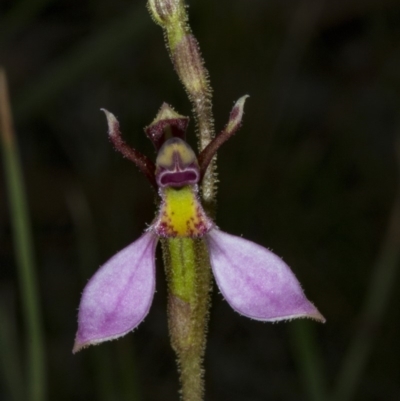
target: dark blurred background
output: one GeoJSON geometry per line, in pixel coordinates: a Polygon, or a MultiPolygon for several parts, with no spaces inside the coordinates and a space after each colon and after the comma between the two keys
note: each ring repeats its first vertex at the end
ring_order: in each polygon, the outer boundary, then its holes
{"type": "MultiPolygon", "coordinates": [[[[300,331],[295,328],[296,322],[269,324],[252,321],[235,313],[214,289],[206,362],[206,400],[213,401],[309,400],[298,344],[302,332],[311,333],[322,362],[328,394],[333,393],[350,344],[360,326],[360,314],[370,293],[371,278],[384,249],[398,182],[395,142],[400,133],[400,2],[392,0],[190,0],[191,26],[199,41],[213,85],[216,131],[224,127],[234,100],[249,93],[242,129],[219,151],[219,180],[217,224],[225,231],[254,240],[282,255],[300,280],[308,296],[328,320],[324,326],[307,321],[300,331]]],[[[143,132],[165,100],[183,115],[191,115],[191,106],[168,58],[160,28],[153,23],[142,0],[18,0],[0,0],[0,64],[7,70],[17,137],[22,160],[32,223],[45,333],[49,400],[133,400],[142,401],[178,400],[178,379],[167,330],[165,281],[161,262],[157,274],[157,291],[151,311],[138,330],[117,342],[112,342],[71,355],[79,301],[83,286],[101,263],[139,236],[155,214],[154,193],[133,165],[115,152],[108,141],[106,119],[99,109],[104,107],[118,116],[125,140],[152,158],[155,152],[143,132]]],[[[393,284],[381,320],[365,326],[372,337],[372,349],[357,385],[354,400],[400,400],[399,278],[393,284]]],[[[13,322],[24,360],[24,329],[4,174],[0,175],[0,298],[13,322]]],[[[0,399],[10,400],[6,387],[0,380],[0,399]]],[[[195,147],[193,117],[187,140],[195,147]]]]}

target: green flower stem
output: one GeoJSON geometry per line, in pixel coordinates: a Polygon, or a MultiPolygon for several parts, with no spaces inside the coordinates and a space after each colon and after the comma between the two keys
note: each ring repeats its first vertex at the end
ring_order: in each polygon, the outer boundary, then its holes
{"type": "Polygon", "coordinates": [[[211,272],[207,248],[203,239],[181,238],[169,238],[162,240],[163,253],[169,289],[168,309],[170,334],[172,346],[177,355],[182,391],[182,400],[187,401],[203,401],[204,386],[202,362],[204,355],[206,339],[206,330],[209,310],[211,282],[211,272]]]}
{"type": "Polygon", "coordinates": [[[5,72],[0,69],[0,124],[2,148],[6,182],[9,196],[9,202],[14,238],[14,246],[17,262],[26,332],[28,371],[27,399],[33,401],[41,401],[45,399],[45,363],[42,326],[42,318],[39,303],[38,287],[35,269],[31,230],[20,161],[14,134],[8,96],[5,72]]]}
{"type": "MultiPolygon", "coordinates": [[[[201,151],[208,145],[215,135],[212,111],[211,93],[212,93],[207,71],[200,53],[198,42],[192,33],[188,20],[185,2],[182,0],[149,0],[148,5],[149,11],[155,22],[163,28],[171,59],[178,75],[187,92],[192,105],[198,129],[199,149],[201,151]]],[[[209,214],[213,215],[215,207],[216,185],[216,160],[215,156],[209,166],[202,182],[202,197],[205,209],[209,214]]]]}

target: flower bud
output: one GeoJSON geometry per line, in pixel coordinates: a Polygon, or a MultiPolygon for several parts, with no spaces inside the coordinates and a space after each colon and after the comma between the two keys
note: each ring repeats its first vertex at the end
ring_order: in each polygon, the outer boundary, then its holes
{"type": "Polygon", "coordinates": [[[166,29],[168,24],[171,24],[180,19],[180,14],[182,10],[184,10],[181,0],[148,0],[148,7],[150,12],[156,23],[157,23],[166,29]]]}

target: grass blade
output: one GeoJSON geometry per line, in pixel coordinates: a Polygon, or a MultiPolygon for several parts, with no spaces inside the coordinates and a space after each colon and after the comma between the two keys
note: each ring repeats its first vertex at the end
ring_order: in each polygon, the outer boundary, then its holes
{"type": "Polygon", "coordinates": [[[327,390],[326,379],[324,375],[322,359],[320,356],[315,337],[315,331],[313,325],[315,323],[303,320],[296,320],[290,323],[290,330],[293,354],[299,369],[309,401],[321,401],[326,400],[326,392],[327,390]]]}
{"type": "Polygon", "coordinates": [[[14,241],[14,247],[18,271],[25,330],[28,376],[27,374],[27,382],[28,401],[43,401],[45,397],[45,368],[43,338],[41,322],[42,322],[39,300],[32,242],[31,228],[28,211],[20,161],[13,128],[10,106],[8,95],[6,76],[4,70],[0,69],[0,125],[1,139],[5,176],[7,188],[13,233],[14,241]]]}

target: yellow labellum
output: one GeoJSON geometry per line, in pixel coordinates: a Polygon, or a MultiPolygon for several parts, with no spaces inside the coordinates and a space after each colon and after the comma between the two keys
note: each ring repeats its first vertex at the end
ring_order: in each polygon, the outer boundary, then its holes
{"type": "Polygon", "coordinates": [[[170,187],[166,187],[163,191],[163,200],[158,221],[156,223],[155,228],[159,235],[167,237],[199,237],[204,235],[211,227],[211,222],[205,214],[199,202],[195,188],[189,185],[178,189],[170,187]]]}

